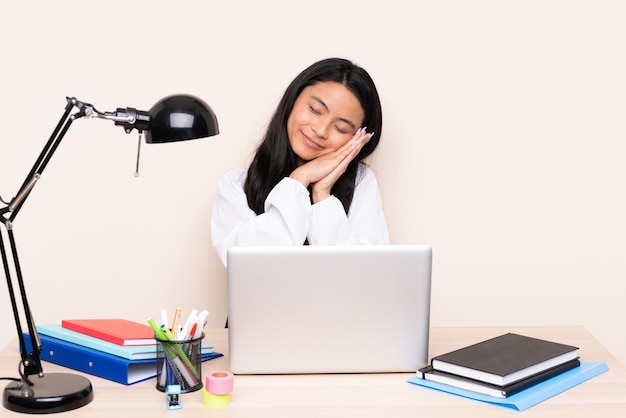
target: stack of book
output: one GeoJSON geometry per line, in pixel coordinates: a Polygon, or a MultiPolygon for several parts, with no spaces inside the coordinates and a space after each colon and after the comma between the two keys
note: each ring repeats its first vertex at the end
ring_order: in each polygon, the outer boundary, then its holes
{"type": "MultiPolygon", "coordinates": [[[[157,376],[157,349],[153,331],[149,325],[123,319],[82,319],[80,320],[65,320],[60,324],[37,325],[37,330],[41,343],[40,359],[120,383],[128,385],[157,376]]],[[[213,346],[202,343],[202,362],[222,356],[222,354],[213,351],[213,346]]],[[[29,334],[25,334],[27,342],[29,334]]]]}
{"type": "Polygon", "coordinates": [[[505,398],[530,388],[540,383],[580,366],[577,347],[515,334],[509,333],[432,358],[430,365],[417,371],[422,379],[433,381],[462,389],[500,398],[505,398]]]}
{"type": "Polygon", "coordinates": [[[417,371],[417,375],[408,379],[408,383],[441,391],[498,406],[522,411],[607,371],[608,367],[605,362],[587,362],[579,360],[577,347],[509,333],[432,358],[429,366],[417,371]]]}

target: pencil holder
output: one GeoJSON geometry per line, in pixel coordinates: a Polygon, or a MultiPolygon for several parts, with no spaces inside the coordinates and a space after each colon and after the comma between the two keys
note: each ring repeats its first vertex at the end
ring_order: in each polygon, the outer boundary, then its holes
{"type": "Polygon", "coordinates": [[[155,336],[157,355],[156,368],[157,366],[157,379],[156,388],[164,393],[168,385],[179,384],[181,394],[198,390],[203,387],[202,379],[201,360],[201,347],[204,334],[200,336],[195,338],[184,340],[163,340],[155,336]]]}

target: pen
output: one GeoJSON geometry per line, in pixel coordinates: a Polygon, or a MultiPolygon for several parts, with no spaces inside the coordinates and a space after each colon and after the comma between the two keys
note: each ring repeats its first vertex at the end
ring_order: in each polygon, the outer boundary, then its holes
{"type": "Polygon", "coordinates": [[[206,322],[209,312],[208,310],[202,310],[198,316],[199,324],[200,327],[205,327],[203,326],[207,323],[206,322]]]}
{"type": "Polygon", "coordinates": [[[180,332],[179,339],[185,340],[189,339],[189,331],[192,324],[195,320],[197,314],[197,310],[193,309],[192,310],[180,332]]]}
{"type": "Polygon", "coordinates": [[[165,325],[169,323],[168,318],[167,311],[168,310],[164,308],[162,309],[161,310],[161,324],[163,324],[165,325]]]}
{"type": "MultiPolygon", "coordinates": [[[[176,356],[170,347],[166,343],[162,342],[168,339],[167,338],[162,331],[160,327],[158,327],[156,323],[152,317],[148,318],[148,322],[155,334],[155,337],[160,341],[159,343],[167,354],[162,364],[161,369],[159,384],[164,387],[166,384],[168,379],[169,371],[173,372],[173,368],[170,364],[170,359],[176,356]]],[[[176,373],[178,379],[179,375],[180,377],[180,373],[176,373]]]]}
{"type": "Polygon", "coordinates": [[[178,320],[181,310],[180,308],[176,308],[174,314],[173,320],[170,329],[172,333],[172,334],[176,335],[177,331],[178,324],[178,320]]]}
{"type": "Polygon", "coordinates": [[[201,335],[203,331],[204,326],[206,325],[207,319],[209,313],[208,310],[203,310],[197,317],[197,318],[196,322],[197,326],[195,334],[192,335],[192,337],[196,337],[201,335]]]}
{"type": "Polygon", "coordinates": [[[162,329],[158,327],[156,323],[152,317],[150,317],[149,319],[148,317],[148,322],[151,327],[153,330],[157,339],[162,340],[167,340],[166,336],[163,334],[162,329]]]}
{"type": "Polygon", "coordinates": [[[189,334],[191,338],[195,338],[198,325],[197,322],[193,324],[189,334]]]}
{"type": "MultiPolygon", "coordinates": [[[[188,353],[188,355],[192,364],[196,364],[197,362],[198,351],[200,343],[197,341],[192,342],[187,349],[188,353]]],[[[197,322],[193,324],[189,334],[191,339],[195,339],[195,336],[197,328],[197,322]]]]}

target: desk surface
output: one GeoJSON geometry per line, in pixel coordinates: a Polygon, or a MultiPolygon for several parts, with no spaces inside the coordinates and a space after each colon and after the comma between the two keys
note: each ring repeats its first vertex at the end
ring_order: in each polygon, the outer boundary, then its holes
{"type": "MultiPolygon", "coordinates": [[[[182,410],[170,411],[165,408],[165,394],[156,390],[154,379],[129,386],[122,385],[86,374],[94,388],[94,400],[86,406],[63,414],[82,418],[99,417],[185,417],[198,417],[202,416],[221,417],[317,417],[325,416],[392,417],[418,416],[437,417],[510,417],[520,413],[502,408],[412,385],[406,381],[413,374],[395,373],[396,374],[236,376],[230,405],[222,408],[210,408],[203,405],[201,391],[181,395],[182,410]]],[[[608,363],[609,371],[523,412],[524,417],[626,417],[626,369],[583,327],[512,327],[508,328],[431,328],[430,357],[507,332],[513,332],[556,341],[580,347],[579,353],[583,361],[602,361],[608,363]]],[[[4,376],[16,374],[18,359],[16,339],[0,353],[0,374],[4,376]]],[[[205,341],[214,345],[217,352],[228,353],[227,331],[223,329],[208,330],[205,341]]],[[[228,356],[203,363],[203,371],[228,369],[228,356]]],[[[45,373],[69,370],[47,362],[43,364],[45,373]]],[[[2,416],[25,416],[22,414],[5,410],[2,416]]],[[[384,356],[384,346],[376,354],[384,356]]]]}

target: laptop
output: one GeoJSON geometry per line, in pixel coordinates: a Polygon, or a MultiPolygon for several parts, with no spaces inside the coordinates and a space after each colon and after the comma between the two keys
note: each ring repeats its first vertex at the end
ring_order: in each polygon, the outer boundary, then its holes
{"type": "Polygon", "coordinates": [[[383,372],[414,372],[427,365],[428,359],[432,249],[426,245],[370,245],[364,246],[231,247],[227,254],[229,351],[230,370],[236,374],[378,373],[383,372]]]}

